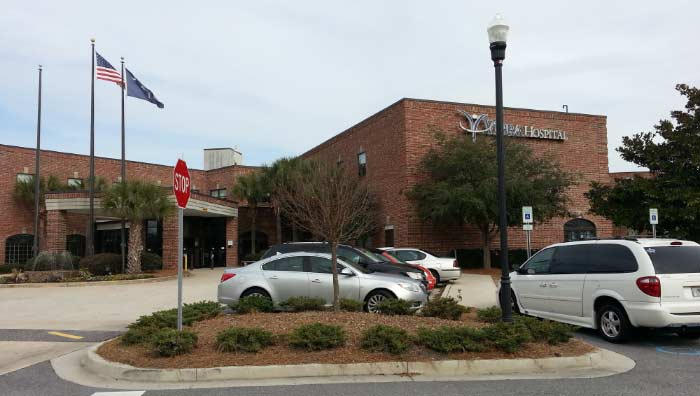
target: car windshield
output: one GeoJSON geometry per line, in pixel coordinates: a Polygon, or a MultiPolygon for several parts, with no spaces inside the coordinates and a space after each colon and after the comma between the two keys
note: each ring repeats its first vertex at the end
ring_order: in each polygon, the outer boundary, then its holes
{"type": "Polygon", "coordinates": [[[344,260],[344,264],[359,272],[366,274],[372,273],[374,271],[371,271],[359,264],[353,263],[348,260],[344,260]]]}
{"type": "Polygon", "coordinates": [[[646,252],[650,257],[657,274],[697,273],[700,273],[700,246],[654,246],[645,248],[646,252]]]}
{"type": "Polygon", "coordinates": [[[384,262],[388,261],[387,258],[363,248],[358,248],[358,250],[368,257],[371,261],[376,263],[380,262],[384,262]]]}

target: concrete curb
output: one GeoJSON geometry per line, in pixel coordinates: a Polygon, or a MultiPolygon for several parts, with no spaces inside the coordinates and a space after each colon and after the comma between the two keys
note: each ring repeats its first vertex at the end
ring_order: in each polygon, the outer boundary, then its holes
{"type": "Polygon", "coordinates": [[[139,368],[124,364],[108,361],[97,354],[99,344],[88,349],[81,360],[82,368],[101,378],[121,382],[149,383],[192,384],[213,381],[279,380],[301,378],[377,376],[389,376],[410,377],[419,381],[421,377],[432,378],[438,377],[447,378],[461,377],[485,379],[496,377],[517,375],[532,376],[562,376],[560,378],[614,375],[631,370],[635,365],[634,361],[611,351],[600,349],[582,356],[535,359],[459,360],[453,360],[422,362],[390,362],[343,364],[319,364],[221,367],[211,368],[161,369],[149,368],[139,368]]]}
{"type": "MultiPolygon", "coordinates": [[[[177,275],[173,275],[169,276],[141,279],[110,281],[75,282],[63,282],[41,283],[30,283],[8,284],[0,284],[0,288],[40,288],[63,287],[101,286],[125,285],[162,282],[177,279],[177,275]]],[[[191,273],[185,277],[195,276],[191,273]]]]}

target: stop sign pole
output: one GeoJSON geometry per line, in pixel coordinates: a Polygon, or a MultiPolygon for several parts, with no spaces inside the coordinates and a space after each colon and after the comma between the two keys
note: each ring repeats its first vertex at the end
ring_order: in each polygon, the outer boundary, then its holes
{"type": "Polygon", "coordinates": [[[191,182],[189,172],[185,162],[180,158],[176,164],[173,173],[173,191],[176,198],[178,209],[178,258],[177,262],[178,268],[178,295],[177,318],[177,330],[181,332],[183,319],[182,310],[183,267],[183,211],[186,207],[190,196],[190,190],[191,182]]]}

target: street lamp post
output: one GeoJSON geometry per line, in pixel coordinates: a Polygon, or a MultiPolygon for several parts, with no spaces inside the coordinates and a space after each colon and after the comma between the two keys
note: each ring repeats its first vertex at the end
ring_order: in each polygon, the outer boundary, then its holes
{"type": "Polygon", "coordinates": [[[509,275],[510,270],[508,260],[507,223],[506,195],[505,184],[505,157],[503,124],[504,126],[504,116],[502,88],[502,64],[505,57],[506,42],[509,29],[500,14],[497,14],[490,24],[487,30],[489,36],[491,56],[495,70],[496,104],[496,129],[497,151],[498,185],[499,226],[500,242],[500,252],[499,259],[502,272],[501,276],[500,301],[503,322],[512,322],[511,283],[509,275]]]}

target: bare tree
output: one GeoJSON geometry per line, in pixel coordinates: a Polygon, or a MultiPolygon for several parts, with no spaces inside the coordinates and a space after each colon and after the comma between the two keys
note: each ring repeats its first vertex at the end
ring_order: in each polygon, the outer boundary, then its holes
{"type": "Polygon", "coordinates": [[[292,182],[281,186],[278,191],[279,204],[286,215],[293,224],[308,231],[328,242],[331,248],[333,283],[333,305],[335,311],[339,311],[339,287],[337,265],[337,247],[340,242],[353,241],[365,235],[374,229],[374,206],[372,196],[366,184],[349,175],[342,167],[321,162],[310,162],[290,177],[292,182]]]}

